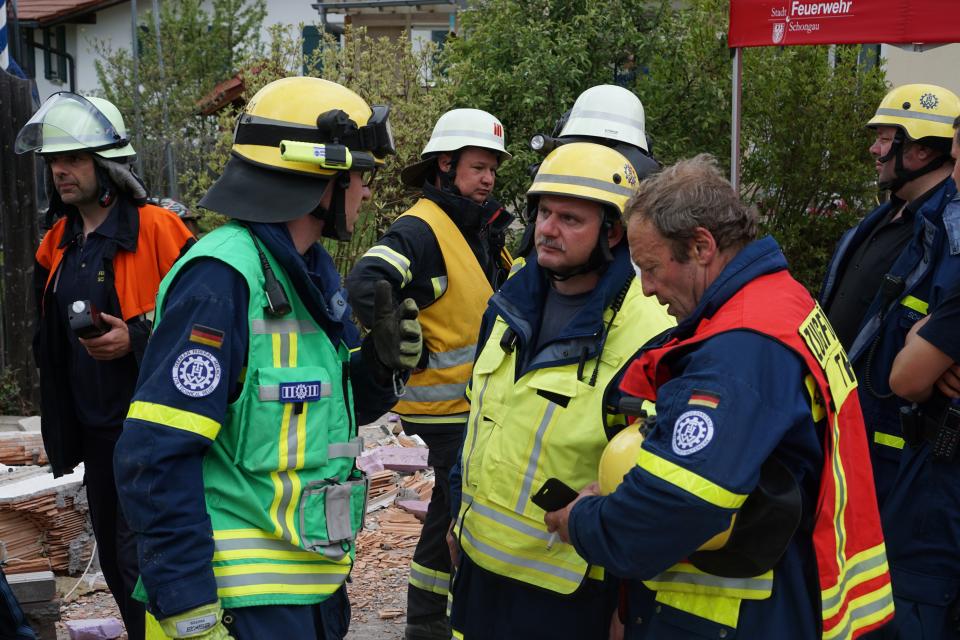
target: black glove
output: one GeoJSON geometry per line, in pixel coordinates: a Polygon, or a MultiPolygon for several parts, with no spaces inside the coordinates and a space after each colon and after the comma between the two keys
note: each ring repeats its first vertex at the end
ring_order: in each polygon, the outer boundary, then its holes
{"type": "Polygon", "coordinates": [[[380,380],[386,378],[385,373],[391,374],[395,371],[408,371],[414,369],[420,361],[422,348],[422,339],[421,328],[417,318],[419,311],[414,299],[406,298],[398,305],[394,307],[391,284],[384,280],[380,280],[375,284],[374,291],[373,325],[362,346],[365,358],[372,354],[379,365],[388,371],[378,371],[380,380]]]}

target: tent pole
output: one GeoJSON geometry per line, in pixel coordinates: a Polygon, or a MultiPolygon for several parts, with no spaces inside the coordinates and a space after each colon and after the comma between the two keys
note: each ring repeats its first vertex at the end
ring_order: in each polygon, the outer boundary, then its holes
{"type": "Polygon", "coordinates": [[[730,181],[735,190],[739,190],[740,182],[740,131],[742,72],[742,50],[738,48],[732,48],[732,110],[731,133],[731,161],[730,168],[731,174],[730,181]]]}

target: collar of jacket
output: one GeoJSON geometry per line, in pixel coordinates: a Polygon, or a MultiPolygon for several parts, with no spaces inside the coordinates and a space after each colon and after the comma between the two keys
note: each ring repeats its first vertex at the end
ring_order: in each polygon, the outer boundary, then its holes
{"type": "Polygon", "coordinates": [[[698,304],[689,317],[680,322],[670,336],[682,339],[694,332],[701,319],[710,317],[738,291],[751,281],[764,275],[787,269],[788,265],[785,257],[776,241],[770,236],[766,236],[749,244],[738,252],[717,277],[707,288],[698,304]]]}
{"type": "Polygon", "coordinates": [[[296,289],[298,295],[312,316],[324,330],[335,345],[342,340],[352,347],[357,336],[351,320],[351,312],[340,282],[340,278],[332,258],[319,243],[314,243],[303,256],[298,253],[285,223],[262,223],[250,222],[246,223],[284,270],[296,289]]]}
{"type": "Polygon", "coordinates": [[[476,203],[468,198],[439,189],[428,183],[424,183],[423,190],[423,197],[437,204],[463,232],[478,233],[484,225],[490,224],[493,230],[500,231],[506,228],[513,220],[513,216],[507,213],[499,202],[491,198],[481,205],[476,203]]]}
{"type": "MultiPolygon", "coordinates": [[[[489,304],[518,334],[523,344],[529,344],[539,327],[547,290],[550,285],[546,274],[538,265],[535,252],[531,254],[524,267],[507,280],[491,299],[489,304]]],[[[614,259],[602,274],[598,283],[580,310],[554,340],[561,341],[588,337],[592,341],[603,330],[603,313],[612,303],[617,294],[634,275],[625,238],[612,251],[614,259]]],[[[593,345],[591,356],[595,355],[597,345],[593,345]]]]}
{"type": "MultiPolygon", "coordinates": [[[[102,224],[97,230],[103,235],[112,238],[119,248],[131,253],[136,251],[139,235],[140,221],[139,210],[133,202],[125,194],[120,194],[115,204],[102,224]]],[[[75,207],[70,207],[67,211],[67,231],[63,236],[58,246],[62,248],[74,242],[78,234],[83,232],[83,224],[80,213],[75,207]]]]}

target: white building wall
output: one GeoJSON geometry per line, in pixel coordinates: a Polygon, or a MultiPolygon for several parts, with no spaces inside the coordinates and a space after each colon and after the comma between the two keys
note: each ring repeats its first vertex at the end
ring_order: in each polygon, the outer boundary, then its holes
{"type": "MultiPolygon", "coordinates": [[[[96,24],[65,24],[67,51],[74,56],[77,76],[76,83],[77,91],[82,94],[100,92],[95,66],[96,57],[95,42],[103,41],[115,49],[131,49],[131,7],[129,3],[123,3],[97,12],[96,24]]],[[[261,37],[267,41],[269,27],[276,24],[313,24],[318,22],[319,14],[310,6],[314,0],[268,0],[266,17],[261,37]]],[[[58,84],[45,79],[45,70],[42,50],[36,49],[36,78],[41,101],[54,92],[69,90],[69,81],[58,84]]],[[[153,24],[145,25],[146,15],[152,4],[149,0],[139,0],[137,4],[140,24],[150,28],[149,34],[141,34],[141,37],[154,37],[153,24]]],[[[43,29],[34,29],[34,42],[43,43],[43,29]]],[[[328,15],[328,22],[343,22],[343,15],[328,15]]],[[[208,2],[207,9],[212,11],[212,3],[208,2]]],[[[56,65],[56,57],[51,62],[56,65]]]]}
{"type": "Polygon", "coordinates": [[[886,61],[885,67],[888,81],[893,86],[914,83],[927,83],[940,85],[960,95],[960,44],[950,44],[919,52],[907,51],[891,45],[882,45],[881,55],[886,61]]]}

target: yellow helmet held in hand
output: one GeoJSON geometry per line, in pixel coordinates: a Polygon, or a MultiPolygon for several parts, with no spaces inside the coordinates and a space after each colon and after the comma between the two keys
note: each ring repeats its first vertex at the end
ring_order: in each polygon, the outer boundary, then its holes
{"type": "MultiPolygon", "coordinates": [[[[609,441],[601,455],[598,472],[598,477],[601,495],[608,495],[614,492],[621,483],[628,472],[636,466],[641,450],[644,439],[643,431],[644,421],[638,421],[620,431],[609,441]]],[[[709,540],[700,547],[700,551],[713,550],[722,548],[729,539],[736,519],[735,513],[729,527],[709,540]]]]}

